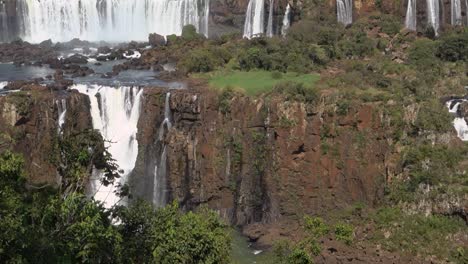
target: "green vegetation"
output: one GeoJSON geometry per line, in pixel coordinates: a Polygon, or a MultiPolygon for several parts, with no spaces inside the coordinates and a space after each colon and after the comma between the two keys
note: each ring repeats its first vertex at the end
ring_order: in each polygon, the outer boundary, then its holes
{"type": "Polygon", "coordinates": [[[307,216],[304,217],[303,228],[305,234],[304,238],[299,242],[292,244],[290,242],[283,240],[276,243],[273,250],[273,253],[275,257],[275,263],[281,264],[292,263],[302,263],[309,264],[313,263],[313,258],[321,253],[321,247],[318,240],[329,235],[331,230],[334,230],[334,235],[337,241],[341,241],[348,245],[352,243],[354,236],[354,229],[350,224],[339,223],[334,226],[326,224],[324,219],[307,216]]]}
{"type": "Polygon", "coordinates": [[[419,254],[423,256],[433,255],[446,257],[447,259],[451,259],[457,263],[464,263],[466,256],[462,254],[468,249],[459,246],[460,242],[455,241],[458,234],[466,234],[467,228],[465,224],[461,219],[451,218],[443,216],[425,216],[421,214],[407,214],[396,208],[382,208],[371,217],[377,226],[377,231],[373,239],[384,246],[387,249],[393,251],[401,251],[411,254],[419,254]]]}
{"type": "Polygon", "coordinates": [[[198,76],[208,79],[211,86],[222,89],[231,87],[243,89],[249,95],[257,95],[270,92],[277,85],[288,82],[298,84],[298,90],[305,90],[303,87],[312,88],[319,79],[318,74],[301,74],[289,72],[283,74],[282,73],[280,79],[277,72],[259,71],[251,71],[247,72],[241,71],[228,72],[220,71],[204,75],[198,76]]]}
{"type": "MultiPolygon", "coordinates": [[[[25,177],[22,169],[23,161],[21,157],[10,152],[0,153],[0,233],[0,259],[5,263],[227,263],[230,258],[230,240],[226,227],[214,212],[203,208],[196,212],[182,213],[175,203],[157,211],[150,205],[140,201],[127,207],[116,207],[109,210],[104,208],[102,204],[88,198],[79,191],[64,191],[43,187],[26,189],[25,177]],[[119,219],[120,223],[116,225],[112,224],[113,219],[119,219]]],[[[75,145],[71,150],[76,150],[75,145]]]]}

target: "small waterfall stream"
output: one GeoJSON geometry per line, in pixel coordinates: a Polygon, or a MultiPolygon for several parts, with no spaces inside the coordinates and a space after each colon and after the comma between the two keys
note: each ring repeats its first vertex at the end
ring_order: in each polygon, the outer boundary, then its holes
{"type": "Polygon", "coordinates": [[[353,11],[353,1],[351,0],[337,0],[336,4],[337,4],[337,21],[345,25],[349,25],[352,24],[353,20],[352,9],[353,11]]]}
{"type": "Polygon", "coordinates": [[[105,86],[93,85],[74,85],[70,89],[78,90],[80,93],[88,95],[90,102],[90,110],[92,118],[93,128],[98,130],[106,141],[105,145],[123,173],[119,179],[112,185],[104,186],[100,180],[102,173],[95,171],[90,180],[89,192],[93,195],[96,200],[103,202],[108,209],[122,201],[115,193],[118,189],[119,184],[125,184],[129,175],[133,170],[137,158],[138,150],[138,143],[136,138],[137,130],[137,124],[140,116],[141,98],[144,90],[137,87],[121,87],[117,88],[105,86]]]}
{"type": "Polygon", "coordinates": [[[467,27],[468,25],[468,0],[465,0],[465,10],[466,22],[467,27]]]}
{"type": "Polygon", "coordinates": [[[291,10],[289,2],[286,8],[285,14],[283,18],[282,24],[281,33],[282,36],[286,36],[288,30],[290,26],[290,12],[291,10]]]}
{"type": "Polygon", "coordinates": [[[170,99],[171,94],[168,92],[165,99],[164,115],[164,119],[159,129],[159,133],[158,140],[161,145],[162,149],[161,154],[156,163],[154,171],[153,196],[153,204],[158,207],[164,206],[167,202],[167,192],[168,194],[167,185],[167,147],[166,143],[164,139],[167,133],[168,133],[172,126],[171,120],[170,99]]]}
{"type": "Polygon", "coordinates": [[[407,9],[405,21],[405,27],[410,30],[416,31],[417,27],[416,4],[416,0],[408,0],[408,4],[407,9]]]}
{"type": "Polygon", "coordinates": [[[250,0],[248,6],[246,13],[246,18],[244,26],[244,30],[243,37],[246,38],[251,38],[260,35],[264,33],[264,0],[250,0]]]}
{"type": "Polygon", "coordinates": [[[451,24],[454,25],[462,25],[463,21],[462,20],[462,13],[461,0],[451,0],[451,24]]]}
{"type": "Polygon", "coordinates": [[[269,8],[269,12],[267,26],[267,31],[266,33],[267,37],[273,37],[273,20],[274,4],[274,0],[270,0],[269,8]]]}
{"type": "Polygon", "coordinates": [[[452,113],[455,117],[453,123],[455,129],[456,129],[458,137],[462,140],[464,141],[468,141],[468,125],[465,119],[459,112],[459,108],[462,102],[464,102],[468,101],[468,100],[464,99],[453,99],[455,100],[451,100],[447,101],[446,105],[450,113],[452,113]]]}
{"type": "Polygon", "coordinates": [[[8,25],[8,16],[6,12],[6,4],[4,1],[0,0],[0,41],[5,41],[9,39],[9,37],[8,30],[9,32],[8,25]]]}
{"type": "Polygon", "coordinates": [[[438,33],[440,25],[440,11],[439,0],[427,0],[427,10],[428,24],[433,28],[436,35],[438,35],[438,33]]]}
{"type": "Polygon", "coordinates": [[[67,111],[66,99],[62,99],[60,100],[56,100],[56,102],[58,113],[58,132],[60,135],[63,129],[63,126],[65,122],[65,119],[67,111]]]}

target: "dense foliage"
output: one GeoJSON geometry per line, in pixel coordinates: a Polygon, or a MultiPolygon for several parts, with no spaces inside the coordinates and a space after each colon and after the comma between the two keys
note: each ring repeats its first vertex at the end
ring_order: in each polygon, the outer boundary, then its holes
{"type": "Polygon", "coordinates": [[[84,196],[78,192],[61,193],[55,189],[27,187],[22,167],[24,161],[21,157],[10,152],[0,153],[0,234],[0,258],[3,263],[225,263],[229,261],[230,240],[225,226],[214,212],[205,208],[195,213],[182,213],[176,204],[156,211],[152,206],[141,201],[126,207],[119,207],[108,210],[101,204],[84,196]]]}

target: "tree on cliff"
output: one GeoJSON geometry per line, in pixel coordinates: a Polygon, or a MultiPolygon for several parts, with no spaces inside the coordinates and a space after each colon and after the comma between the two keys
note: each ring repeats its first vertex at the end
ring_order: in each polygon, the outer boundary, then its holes
{"type": "Polygon", "coordinates": [[[140,201],[129,207],[119,207],[108,211],[99,202],[89,199],[81,193],[74,192],[64,197],[56,190],[51,188],[27,189],[23,169],[23,158],[10,152],[0,153],[0,260],[4,263],[225,263],[229,262],[230,241],[226,227],[215,213],[206,209],[193,213],[184,213],[174,204],[156,211],[151,205],[140,201]]]}

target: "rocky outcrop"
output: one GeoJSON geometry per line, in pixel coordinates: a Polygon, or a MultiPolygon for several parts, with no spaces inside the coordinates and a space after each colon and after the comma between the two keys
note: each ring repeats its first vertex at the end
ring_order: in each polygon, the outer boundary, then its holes
{"type": "Polygon", "coordinates": [[[263,99],[254,99],[244,96],[234,97],[228,102],[229,108],[221,112],[217,93],[197,89],[172,91],[170,103],[173,125],[162,141],[158,139],[160,128],[164,118],[164,100],[166,91],[159,89],[146,89],[139,126],[138,139],[140,152],[132,180],[133,194],[151,200],[153,188],[149,183],[154,181],[155,158],[161,154],[161,144],[166,144],[168,153],[167,191],[169,200],[176,199],[188,210],[203,204],[215,209],[234,225],[242,227],[245,233],[258,242],[268,244],[280,235],[292,235],[297,217],[304,214],[323,215],[330,211],[343,208],[357,202],[362,202],[372,205],[379,202],[383,195],[383,187],[386,180],[387,158],[391,152],[378,108],[372,104],[366,104],[336,111],[336,105],[324,100],[312,108],[301,103],[285,102],[283,98],[263,99]]]}
{"type": "Polygon", "coordinates": [[[34,184],[48,184],[56,187],[59,182],[59,177],[56,167],[51,160],[54,144],[58,135],[58,112],[57,101],[65,99],[68,107],[64,131],[64,133],[74,133],[91,127],[91,119],[89,115],[89,102],[87,102],[87,97],[77,93],[50,92],[48,88],[38,85],[28,85],[21,87],[22,91],[0,97],[0,150],[11,149],[14,151],[22,154],[25,160],[25,167],[29,183],[34,184]]]}

